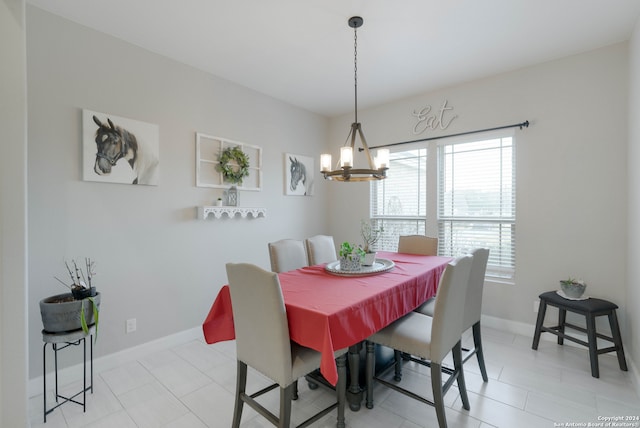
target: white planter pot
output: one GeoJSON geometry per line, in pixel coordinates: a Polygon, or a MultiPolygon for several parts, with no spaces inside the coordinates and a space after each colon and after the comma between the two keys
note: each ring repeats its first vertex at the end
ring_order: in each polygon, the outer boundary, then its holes
{"type": "Polygon", "coordinates": [[[367,266],[372,266],[375,262],[376,256],[376,252],[369,252],[371,253],[366,253],[364,257],[364,262],[363,260],[362,265],[367,266]]]}
{"type": "Polygon", "coordinates": [[[361,266],[359,258],[353,258],[353,259],[345,257],[341,257],[340,260],[340,270],[346,272],[359,271],[361,266]]]}

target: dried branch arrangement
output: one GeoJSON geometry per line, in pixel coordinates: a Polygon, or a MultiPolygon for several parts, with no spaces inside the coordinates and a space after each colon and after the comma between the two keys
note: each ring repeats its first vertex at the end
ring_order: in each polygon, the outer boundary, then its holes
{"type": "Polygon", "coordinates": [[[64,261],[69,276],[71,280],[71,285],[68,284],[57,277],[53,277],[70,290],[79,289],[91,289],[92,285],[92,278],[96,275],[94,271],[95,262],[89,258],[85,258],[84,272],[82,267],[78,267],[76,260],[72,260],[70,266],[70,262],[64,261]]]}

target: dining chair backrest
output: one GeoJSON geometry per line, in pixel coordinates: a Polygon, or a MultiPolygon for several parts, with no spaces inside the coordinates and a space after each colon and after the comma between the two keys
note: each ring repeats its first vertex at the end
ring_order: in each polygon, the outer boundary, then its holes
{"type": "Polygon", "coordinates": [[[331,262],[337,259],[336,249],[333,236],[323,235],[316,235],[305,240],[306,251],[308,258],[308,264],[311,266],[319,264],[331,262]]]}
{"type": "Polygon", "coordinates": [[[237,359],[252,367],[282,385],[287,385],[292,382],[291,375],[291,346],[286,311],[280,283],[276,273],[266,271],[255,265],[244,263],[227,263],[226,268],[231,298],[236,340],[236,347],[237,359]]]}
{"type": "Polygon", "coordinates": [[[422,255],[430,255],[434,256],[437,255],[438,242],[438,238],[430,237],[423,235],[405,235],[403,236],[399,236],[398,245],[398,252],[401,253],[417,254],[422,255]]]}
{"type": "Polygon", "coordinates": [[[483,289],[487,264],[490,250],[485,248],[476,248],[470,253],[473,257],[469,280],[469,287],[467,293],[464,313],[463,332],[475,324],[480,321],[481,317],[483,289]]]}
{"type": "Polygon", "coordinates": [[[472,255],[466,255],[456,259],[448,264],[440,279],[435,303],[431,337],[431,350],[430,360],[437,363],[441,362],[461,338],[463,331],[463,314],[472,262],[472,255]]]}
{"type": "Polygon", "coordinates": [[[279,273],[294,270],[308,265],[307,257],[304,244],[302,240],[288,239],[283,239],[275,242],[268,243],[271,267],[271,271],[279,273]]]}

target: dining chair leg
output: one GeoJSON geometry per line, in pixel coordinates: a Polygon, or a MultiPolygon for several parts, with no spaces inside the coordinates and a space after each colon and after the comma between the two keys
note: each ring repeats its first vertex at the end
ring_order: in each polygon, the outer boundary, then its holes
{"type": "Polygon", "coordinates": [[[481,335],[481,331],[480,320],[472,326],[472,330],[474,343],[476,356],[483,380],[484,382],[488,382],[488,378],[485,364],[482,343],[481,335]]]}
{"type": "Polygon", "coordinates": [[[279,421],[278,428],[289,428],[290,426],[291,416],[292,398],[295,382],[284,388],[282,386],[280,389],[280,406],[279,421]]]}
{"type": "Polygon", "coordinates": [[[243,409],[244,402],[242,398],[246,391],[247,371],[247,365],[239,360],[237,362],[237,379],[235,399],[234,412],[232,424],[232,428],[239,428],[243,409]]]}
{"type": "Polygon", "coordinates": [[[299,398],[298,395],[298,380],[296,380],[293,384],[292,396],[292,400],[296,400],[299,398]]]}
{"type": "Polygon", "coordinates": [[[432,388],[434,400],[434,405],[436,412],[437,416],[438,424],[440,428],[447,428],[445,409],[444,404],[444,396],[442,384],[442,365],[437,363],[431,362],[431,376],[432,388]]]}
{"type": "Polygon", "coordinates": [[[369,410],[373,408],[373,383],[375,363],[374,343],[366,340],[366,365],[365,369],[366,385],[366,406],[369,410]]]}
{"type": "Polygon", "coordinates": [[[470,406],[467,392],[462,360],[461,342],[459,342],[452,348],[452,353],[454,364],[454,371],[456,378],[461,399],[465,410],[470,410],[470,406]]]}

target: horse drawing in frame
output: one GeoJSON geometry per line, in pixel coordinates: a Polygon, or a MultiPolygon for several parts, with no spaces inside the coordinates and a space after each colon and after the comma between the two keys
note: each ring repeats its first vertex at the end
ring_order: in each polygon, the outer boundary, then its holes
{"type": "Polygon", "coordinates": [[[122,127],[114,125],[111,119],[107,117],[107,123],[102,123],[95,114],[92,119],[98,127],[95,136],[95,141],[97,148],[93,171],[100,176],[107,176],[111,174],[112,169],[120,159],[124,159],[131,168],[135,177],[131,184],[157,184],[159,162],[158,153],[137,139],[135,135],[122,127]]]}
{"type": "Polygon", "coordinates": [[[290,177],[289,189],[292,194],[302,194],[307,196],[312,194],[313,176],[307,173],[306,165],[296,157],[288,156],[290,165],[289,167],[290,177]],[[302,191],[297,189],[300,185],[302,187],[302,191]]]}

